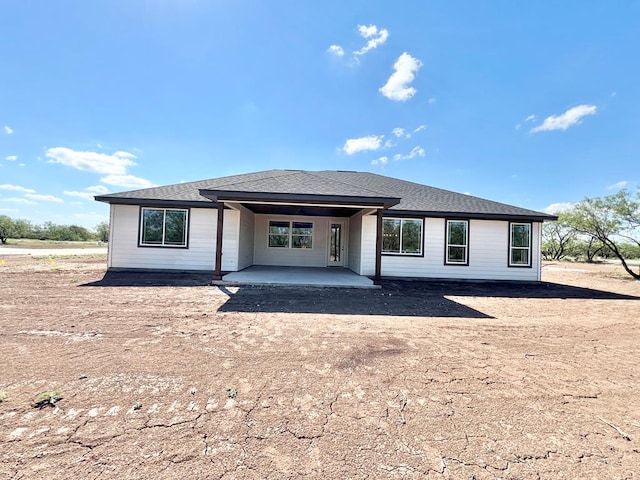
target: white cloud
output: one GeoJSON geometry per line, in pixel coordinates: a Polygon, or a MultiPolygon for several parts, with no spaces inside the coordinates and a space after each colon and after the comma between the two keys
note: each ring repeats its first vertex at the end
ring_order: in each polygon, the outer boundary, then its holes
{"type": "Polygon", "coordinates": [[[5,190],[17,191],[25,193],[33,193],[37,192],[35,190],[16,185],[8,184],[0,184],[0,189],[5,190]]]}
{"type": "Polygon", "coordinates": [[[341,46],[337,45],[332,45],[328,48],[327,52],[331,54],[336,56],[341,57],[344,55],[344,50],[341,46]]]}
{"type": "Polygon", "coordinates": [[[59,203],[63,203],[64,201],[63,199],[56,197],[52,195],[47,195],[31,193],[27,193],[26,192],[25,197],[31,200],[38,201],[52,202],[59,203]]]}
{"type": "Polygon", "coordinates": [[[384,156],[381,157],[373,160],[371,162],[372,165],[378,165],[383,166],[387,165],[388,161],[388,157],[384,156]]]}
{"type": "Polygon", "coordinates": [[[428,103],[430,104],[434,104],[437,101],[435,97],[431,97],[428,99],[428,103]]]}
{"type": "Polygon", "coordinates": [[[553,115],[546,118],[545,119],[542,124],[530,130],[531,133],[536,133],[542,131],[565,130],[574,125],[581,123],[582,118],[589,115],[594,115],[597,111],[597,107],[594,105],[580,105],[569,109],[560,115],[553,115]]]}
{"type": "Polygon", "coordinates": [[[17,198],[14,197],[10,198],[2,199],[2,201],[30,205],[36,205],[39,203],[23,198],[17,198]]]}
{"type": "Polygon", "coordinates": [[[89,200],[93,200],[95,194],[91,192],[73,191],[64,190],[63,193],[65,195],[74,197],[83,198],[89,200]]]}
{"type": "Polygon", "coordinates": [[[15,155],[10,155],[6,157],[5,156],[5,160],[10,161],[15,161],[19,158],[15,155]]]}
{"type": "Polygon", "coordinates": [[[87,191],[94,193],[99,195],[108,193],[108,188],[102,185],[94,185],[96,186],[91,186],[86,188],[87,191]]]}
{"type": "Polygon", "coordinates": [[[11,127],[5,125],[4,128],[4,129],[6,133],[6,134],[10,135],[14,133],[14,130],[10,128],[11,127]]]}
{"type": "Polygon", "coordinates": [[[108,188],[102,185],[91,186],[86,188],[85,191],[71,191],[65,190],[62,194],[69,196],[81,198],[89,200],[93,200],[95,195],[99,195],[107,193],[109,191],[108,188]]]}
{"type": "Polygon", "coordinates": [[[621,181],[614,184],[610,185],[606,187],[609,190],[619,190],[626,187],[628,183],[628,181],[621,181]]]}
{"type": "Polygon", "coordinates": [[[388,38],[389,34],[387,30],[383,28],[379,29],[376,25],[371,25],[367,26],[363,25],[358,25],[358,30],[361,36],[368,40],[367,44],[359,50],[352,52],[356,55],[359,56],[363,55],[369,51],[376,48],[380,45],[384,44],[388,38]]]}
{"type": "Polygon", "coordinates": [[[24,167],[27,165],[23,163],[19,163],[18,166],[20,167],[24,167]]]}
{"type": "Polygon", "coordinates": [[[405,134],[405,132],[403,128],[401,128],[397,127],[392,130],[393,135],[394,135],[399,138],[404,136],[405,134]]]}
{"type": "Polygon", "coordinates": [[[426,129],[426,125],[423,124],[423,125],[418,126],[415,130],[414,128],[414,133],[417,133],[425,129],[426,129]]]}
{"type": "Polygon", "coordinates": [[[566,202],[560,202],[558,203],[553,203],[542,210],[545,212],[551,214],[555,214],[564,212],[569,211],[573,209],[576,203],[566,202]]]}
{"type": "Polygon", "coordinates": [[[524,121],[527,122],[534,121],[536,119],[536,115],[534,114],[530,114],[532,115],[527,116],[524,121]]]}
{"type": "Polygon", "coordinates": [[[351,139],[349,139],[346,141],[342,149],[348,155],[352,155],[362,151],[377,150],[381,148],[384,135],[377,136],[373,135],[364,137],[351,139]]]}
{"type": "Polygon", "coordinates": [[[131,153],[122,151],[118,151],[110,155],[102,153],[85,151],[77,151],[64,147],[49,148],[45,156],[50,159],[48,163],[59,163],[74,168],[78,170],[107,175],[125,175],[128,167],[137,165],[133,160],[137,157],[131,153]]]}
{"type": "Polygon", "coordinates": [[[121,187],[138,189],[141,188],[147,188],[155,186],[153,183],[146,179],[138,177],[131,175],[107,175],[109,176],[102,177],[100,181],[107,184],[121,187]]]}
{"type": "Polygon", "coordinates": [[[416,156],[423,157],[425,156],[425,151],[422,147],[418,146],[415,146],[409,153],[405,155],[399,154],[395,154],[393,158],[394,161],[396,161],[415,158],[416,156]]]}
{"type": "Polygon", "coordinates": [[[378,90],[386,97],[395,101],[405,101],[413,97],[417,90],[408,86],[414,79],[416,73],[423,64],[419,60],[404,52],[397,60],[393,67],[395,71],[389,78],[386,84],[378,90]]]}

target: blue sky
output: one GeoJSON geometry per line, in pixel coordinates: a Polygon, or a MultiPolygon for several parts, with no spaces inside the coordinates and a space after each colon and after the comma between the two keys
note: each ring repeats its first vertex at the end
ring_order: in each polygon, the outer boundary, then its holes
{"type": "Polygon", "coordinates": [[[0,213],[38,223],[47,221],[91,227],[108,218],[108,206],[92,200],[92,195],[275,168],[319,170],[326,169],[370,171],[538,210],[614,193],[621,187],[637,189],[640,170],[640,66],[638,59],[640,2],[564,1],[435,1],[373,2],[369,1],[121,0],[64,1],[6,0],[0,4],[0,34],[3,44],[0,83],[0,213]]]}

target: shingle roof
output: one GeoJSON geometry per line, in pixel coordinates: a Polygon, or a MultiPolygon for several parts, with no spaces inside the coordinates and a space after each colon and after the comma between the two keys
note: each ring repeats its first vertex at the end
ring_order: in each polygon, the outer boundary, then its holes
{"type": "Polygon", "coordinates": [[[158,201],[194,203],[212,203],[212,201],[202,196],[200,190],[278,194],[322,195],[361,198],[388,198],[393,197],[402,199],[388,211],[441,215],[450,215],[524,218],[544,220],[554,219],[554,217],[543,213],[497,202],[368,172],[333,171],[269,170],[265,171],[171,185],[97,196],[96,200],[112,203],[143,203],[147,201],[158,201]]]}

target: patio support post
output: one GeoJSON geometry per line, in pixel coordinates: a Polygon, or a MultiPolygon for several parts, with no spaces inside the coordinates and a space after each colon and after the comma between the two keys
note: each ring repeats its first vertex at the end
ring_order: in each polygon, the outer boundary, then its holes
{"type": "Polygon", "coordinates": [[[374,283],[379,285],[381,277],[381,263],[382,247],[383,239],[382,235],[383,215],[383,209],[379,208],[376,212],[376,242],[375,265],[375,272],[374,283]]]}
{"type": "Polygon", "coordinates": [[[217,281],[222,280],[222,272],[221,268],[222,256],[223,231],[224,213],[224,204],[221,202],[217,202],[217,219],[216,242],[216,246],[215,269],[213,280],[217,281]]]}

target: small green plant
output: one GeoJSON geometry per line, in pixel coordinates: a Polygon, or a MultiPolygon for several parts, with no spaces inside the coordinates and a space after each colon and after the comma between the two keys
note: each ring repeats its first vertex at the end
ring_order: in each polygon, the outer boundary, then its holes
{"type": "Polygon", "coordinates": [[[73,284],[79,283],[78,282],[78,278],[74,277],[71,280],[70,278],[70,283],[73,284]]]}
{"type": "Polygon", "coordinates": [[[2,403],[8,396],[8,394],[6,392],[2,391],[0,391],[0,403],[2,403]]]}
{"type": "Polygon", "coordinates": [[[227,389],[226,387],[226,391],[228,398],[234,399],[237,395],[237,391],[236,389],[232,387],[228,387],[227,389]]]}
{"type": "Polygon", "coordinates": [[[33,406],[40,409],[44,408],[48,406],[54,406],[59,401],[63,399],[61,390],[52,390],[43,392],[36,396],[33,406]]]}
{"type": "Polygon", "coordinates": [[[141,410],[143,406],[141,402],[136,402],[133,406],[133,410],[136,411],[141,410]]]}

